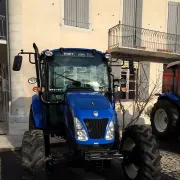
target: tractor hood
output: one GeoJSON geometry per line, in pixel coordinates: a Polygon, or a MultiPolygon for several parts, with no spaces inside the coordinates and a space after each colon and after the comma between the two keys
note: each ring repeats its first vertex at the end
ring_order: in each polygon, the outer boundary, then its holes
{"type": "Polygon", "coordinates": [[[113,111],[113,109],[109,101],[106,97],[99,93],[89,92],[82,93],[78,92],[77,93],[73,92],[72,93],[68,93],[66,97],[69,105],[70,106],[72,111],[73,111],[74,116],[78,116],[82,118],[91,118],[95,117],[93,114],[93,112],[97,111],[98,112],[98,116],[96,116],[96,118],[111,117],[112,117],[113,111]]]}

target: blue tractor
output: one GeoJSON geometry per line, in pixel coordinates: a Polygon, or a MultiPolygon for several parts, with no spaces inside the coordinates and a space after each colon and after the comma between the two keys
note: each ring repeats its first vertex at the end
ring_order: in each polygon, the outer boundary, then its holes
{"type": "MultiPolygon", "coordinates": [[[[52,174],[52,170],[53,164],[59,160],[58,158],[67,160],[68,163],[71,160],[77,163],[79,160],[84,167],[89,167],[88,164],[94,165],[94,169],[98,163],[103,168],[111,167],[111,160],[115,159],[122,163],[122,169],[119,165],[119,170],[123,170],[126,179],[142,180],[147,179],[159,180],[160,160],[160,154],[157,146],[156,141],[149,128],[142,126],[133,125],[124,129],[120,138],[120,130],[115,109],[115,92],[124,81],[120,79],[115,79],[111,71],[111,66],[113,66],[113,61],[110,53],[104,53],[94,49],[68,48],[60,48],[52,50],[46,50],[40,53],[35,43],[33,44],[34,52],[25,52],[22,50],[14,59],[13,70],[18,71],[21,69],[22,59],[21,55],[28,54],[30,63],[35,65],[36,73],[36,78],[31,78],[27,81],[32,84],[37,83],[37,87],[33,88],[36,93],[32,98],[32,102],[29,115],[29,130],[25,132],[22,142],[22,156],[23,178],[27,180],[36,179],[44,168],[46,173],[52,174]],[[50,136],[60,137],[66,140],[66,146],[70,150],[68,154],[56,157],[53,156],[50,150],[50,136]],[[31,58],[32,54],[35,57],[33,62],[31,58]]],[[[133,73],[133,61],[131,61],[129,66],[133,73]]],[[[64,177],[58,177],[61,179],[64,177]]]]}
{"type": "Polygon", "coordinates": [[[151,122],[152,130],[153,134],[154,134],[161,139],[170,139],[174,138],[176,139],[180,134],[179,130],[180,128],[180,97],[178,93],[178,91],[176,87],[178,87],[175,80],[176,80],[176,72],[177,70],[180,66],[180,61],[176,61],[176,62],[169,63],[167,66],[168,69],[172,69],[173,73],[173,79],[170,90],[167,90],[161,94],[156,94],[159,96],[157,101],[152,109],[150,117],[151,117],[151,122]]]}

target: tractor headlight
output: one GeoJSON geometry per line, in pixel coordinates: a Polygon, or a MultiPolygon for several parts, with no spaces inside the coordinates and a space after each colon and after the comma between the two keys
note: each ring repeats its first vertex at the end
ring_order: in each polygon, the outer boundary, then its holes
{"type": "Polygon", "coordinates": [[[115,129],[114,125],[115,127],[114,123],[114,119],[112,119],[107,128],[107,131],[105,139],[108,140],[112,140],[114,137],[115,131],[115,129]]]}
{"type": "Polygon", "coordinates": [[[74,118],[75,133],[75,136],[77,140],[83,141],[87,141],[88,139],[87,134],[80,121],[75,117],[74,118]]]}

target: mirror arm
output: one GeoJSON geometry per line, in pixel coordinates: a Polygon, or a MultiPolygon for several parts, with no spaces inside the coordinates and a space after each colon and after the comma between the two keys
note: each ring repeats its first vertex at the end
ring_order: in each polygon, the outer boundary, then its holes
{"type": "MultiPolygon", "coordinates": [[[[114,65],[110,64],[110,66],[114,66],[119,67],[124,66],[124,59],[123,61],[122,59],[123,63],[119,65],[114,65]]],[[[115,61],[110,61],[113,62],[117,62],[118,60],[118,59],[115,61]]]]}
{"type": "Polygon", "coordinates": [[[111,72],[110,75],[111,77],[112,75],[112,84],[113,88],[112,86],[113,90],[113,97],[114,95],[114,90],[115,92],[114,83],[114,76],[111,72]]]}
{"type": "Polygon", "coordinates": [[[32,62],[31,59],[31,54],[29,54],[29,61],[31,64],[35,64],[35,62],[32,62]]]}
{"type": "Polygon", "coordinates": [[[18,53],[18,55],[23,54],[28,54],[29,56],[29,61],[31,64],[35,64],[35,62],[32,62],[31,59],[31,55],[34,55],[36,53],[32,52],[24,52],[22,49],[20,53],[18,53]]]}
{"type": "Polygon", "coordinates": [[[28,55],[32,54],[36,54],[33,52],[24,52],[24,50],[21,50],[20,54],[19,52],[18,55],[21,54],[30,54],[28,55]]]}

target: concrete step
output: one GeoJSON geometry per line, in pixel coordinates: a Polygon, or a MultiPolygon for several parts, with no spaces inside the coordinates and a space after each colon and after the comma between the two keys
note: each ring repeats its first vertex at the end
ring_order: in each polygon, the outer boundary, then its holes
{"type": "MultiPolygon", "coordinates": [[[[8,124],[5,122],[0,121],[0,135],[6,135],[8,131],[8,124]]],[[[0,118],[0,120],[1,120],[1,119],[0,118]]]]}
{"type": "MultiPolygon", "coordinates": [[[[18,150],[20,149],[22,144],[22,140],[23,136],[14,136],[4,135],[0,135],[0,153],[2,152],[11,151],[18,150]]],[[[57,140],[56,138],[50,138],[51,145],[52,144],[61,142],[65,142],[64,141],[63,139],[58,140],[60,139],[57,140]]]]}

